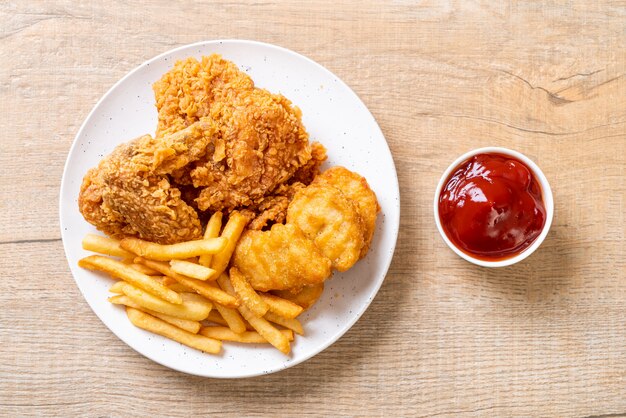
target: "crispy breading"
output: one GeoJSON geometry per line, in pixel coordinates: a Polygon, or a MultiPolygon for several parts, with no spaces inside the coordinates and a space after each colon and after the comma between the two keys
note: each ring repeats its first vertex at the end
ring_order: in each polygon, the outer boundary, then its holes
{"type": "Polygon", "coordinates": [[[358,174],[340,166],[335,166],[325,171],[314,179],[313,184],[319,184],[323,183],[328,184],[340,190],[343,194],[356,203],[356,208],[363,221],[364,231],[364,245],[361,251],[360,258],[364,257],[367,253],[373,237],[377,215],[380,209],[376,196],[369,186],[366,179],[358,174]]]}
{"type": "MultiPolygon", "coordinates": [[[[288,186],[282,190],[288,200],[286,221],[284,225],[274,224],[270,231],[247,231],[236,246],[233,263],[248,279],[255,289],[264,291],[289,289],[296,294],[302,287],[320,283],[330,276],[330,268],[345,272],[367,253],[371,240],[379,207],[375,195],[363,177],[342,167],[323,172],[308,186],[298,183],[288,186]],[[328,268],[326,277],[321,275],[320,265],[328,268]]],[[[268,199],[271,208],[278,207],[277,212],[281,212],[285,202],[280,195],[276,200],[268,199]]],[[[320,296],[314,292],[305,296],[312,299],[320,296]]]]}
{"type": "Polygon", "coordinates": [[[200,238],[202,230],[196,211],[182,200],[179,189],[172,186],[166,174],[171,171],[177,169],[202,156],[215,131],[214,126],[210,121],[202,120],[181,131],[156,139],[146,135],[117,147],[84,177],[79,196],[79,208],[85,219],[107,234],[114,237],[137,236],[150,241],[166,244],[200,238]]]}
{"type": "Polygon", "coordinates": [[[236,65],[216,55],[202,58],[201,63],[193,58],[180,61],[153,86],[159,118],[157,136],[183,128],[203,117],[208,117],[215,122],[218,133],[203,158],[173,173],[174,181],[183,184],[191,184],[201,190],[195,200],[200,211],[231,210],[238,207],[253,205],[269,194],[279,185],[289,180],[297,170],[306,165],[312,158],[308,135],[302,124],[300,110],[284,97],[255,87],[251,78],[238,69],[236,65]]]}
{"type": "Polygon", "coordinates": [[[305,286],[301,288],[296,288],[281,290],[273,290],[271,293],[300,305],[302,307],[306,310],[313,306],[322,295],[324,288],[324,283],[318,283],[320,284],[305,286]]]}
{"type": "Polygon", "coordinates": [[[307,237],[313,241],[315,245],[332,263],[332,267],[340,271],[346,271],[357,262],[364,244],[363,232],[364,228],[362,220],[356,209],[354,202],[349,199],[340,191],[332,186],[321,184],[313,184],[297,192],[288,209],[287,216],[287,223],[295,225],[302,230],[307,237]]]}
{"type": "Polygon", "coordinates": [[[263,198],[254,205],[249,208],[253,215],[251,221],[248,225],[248,229],[256,230],[260,230],[275,223],[284,223],[286,219],[287,211],[289,204],[297,191],[305,187],[305,185],[299,182],[288,184],[282,184],[270,195],[263,198]]]}
{"type": "Polygon", "coordinates": [[[320,172],[320,168],[322,164],[327,158],[326,149],[320,142],[313,142],[311,145],[311,158],[308,163],[298,169],[290,179],[288,183],[301,183],[305,185],[309,185],[320,172]]]}
{"type": "Polygon", "coordinates": [[[294,288],[323,282],[331,273],[331,261],[322,254],[312,241],[307,238],[299,228],[293,225],[274,224],[269,231],[246,231],[240,239],[233,255],[233,263],[247,278],[254,289],[264,291],[275,289],[283,289],[294,288]]]}

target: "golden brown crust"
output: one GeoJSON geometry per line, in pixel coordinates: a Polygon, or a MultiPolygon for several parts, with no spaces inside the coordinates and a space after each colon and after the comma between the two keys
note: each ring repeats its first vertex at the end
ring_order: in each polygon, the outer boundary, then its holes
{"type": "Polygon", "coordinates": [[[311,147],[308,141],[308,136],[301,121],[301,111],[286,98],[255,87],[253,81],[235,65],[217,55],[202,58],[201,63],[192,58],[179,62],[153,86],[159,115],[157,136],[180,129],[206,116],[216,123],[217,131],[215,141],[200,160],[172,174],[178,183],[189,184],[201,189],[195,201],[200,211],[231,210],[238,207],[255,205],[279,185],[289,180],[298,169],[306,165],[311,159],[311,147]]]}
{"type": "Polygon", "coordinates": [[[364,245],[361,251],[361,258],[367,254],[373,237],[377,216],[380,209],[376,196],[369,186],[366,179],[358,174],[340,166],[336,166],[327,170],[315,178],[314,184],[328,184],[338,189],[347,197],[355,203],[358,212],[363,220],[364,232],[364,245]]]}
{"type": "Polygon", "coordinates": [[[276,294],[275,295],[291,301],[301,306],[305,311],[315,304],[322,294],[324,289],[324,283],[318,283],[320,284],[305,286],[301,288],[296,288],[281,290],[275,290],[270,293],[276,294]]]}
{"type": "Polygon", "coordinates": [[[298,182],[308,186],[310,184],[320,172],[320,168],[322,164],[327,158],[326,149],[320,142],[313,142],[311,145],[311,158],[308,163],[298,169],[290,179],[290,183],[298,182]]]}
{"type": "Polygon", "coordinates": [[[270,231],[246,231],[242,236],[235,250],[233,257],[233,265],[239,269],[248,279],[254,289],[264,291],[275,289],[285,289],[310,285],[322,282],[331,275],[331,263],[303,233],[300,229],[292,225],[275,224],[270,231]]]}
{"type": "Polygon", "coordinates": [[[95,168],[90,170],[83,180],[79,197],[79,208],[85,219],[107,234],[114,237],[137,236],[150,241],[166,244],[200,238],[202,230],[196,211],[183,201],[179,189],[171,185],[166,173],[170,170],[176,169],[201,156],[214,131],[210,123],[202,121],[184,130],[157,140],[147,135],[120,145],[95,168]]]}
{"type": "Polygon", "coordinates": [[[312,240],[317,248],[328,258],[332,261],[332,267],[340,271],[346,271],[357,262],[364,244],[363,232],[364,226],[361,218],[356,209],[355,204],[340,191],[334,187],[322,184],[313,184],[297,192],[288,209],[287,216],[287,223],[295,225],[302,230],[307,237],[312,240]]]}

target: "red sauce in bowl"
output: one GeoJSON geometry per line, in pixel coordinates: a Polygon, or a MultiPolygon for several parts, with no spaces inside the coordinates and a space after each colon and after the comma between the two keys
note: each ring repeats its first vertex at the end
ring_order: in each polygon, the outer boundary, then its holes
{"type": "Polygon", "coordinates": [[[546,222],[546,210],[543,200],[541,187],[530,168],[516,158],[506,155],[494,153],[477,154],[457,166],[447,179],[441,191],[438,203],[440,222],[447,236],[455,246],[470,256],[487,261],[495,261],[510,258],[520,253],[532,244],[540,234],[546,222]]]}

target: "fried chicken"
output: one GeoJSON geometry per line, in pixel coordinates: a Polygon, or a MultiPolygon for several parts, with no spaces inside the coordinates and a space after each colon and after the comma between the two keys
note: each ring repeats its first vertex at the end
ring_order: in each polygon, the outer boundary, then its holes
{"type": "Polygon", "coordinates": [[[260,229],[275,223],[283,223],[288,205],[295,191],[301,187],[300,179],[310,183],[319,171],[319,166],[326,157],[324,148],[319,144],[311,146],[301,120],[301,111],[286,98],[255,87],[252,79],[233,64],[216,54],[198,61],[192,58],[179,62],[153,86],[158,110],[158,123],[156,137],[144,136],[119,147],[86,175],[81,188],[79,207],[85,218],[101,230],[114,237],[135,236],[161,243],[171,243],[199,237],[200,217],[216,211],[244,210],[252,221],[252,227],[260,229]]]}
{"type": "Polygon", "coordinates": [[[89,170],[83,180],[79,196],[79,208],[85,219],[110,236],[120,238],[127,236],[137,236],[150,241],[167,244],[201,238],[202,229],[196,211],[182,200],[180,190],[171,184],[167,174],[184,166],[204,155],[216,131],[214,124],[209,120],[202,120],[183,130],[155,139],[148,135],[120,145],[95,168],[89,170]]]}
{"type": "MultiPolygon", "coordinates": [[[[255,205],[281,184],[287,182],[301,167],[307,167],[313,156],[307,133],[301,121],[301,111],[286,98],[255,87],[251,78],[237,68],[235,64],[216,55],[212,55],[199,62],[193,58],[179,62],[154,85],[158,118],[157,137],[185,127],[203,117],[208,117],[216,124],[217,132],[214,143],[201,159],[172,173],[174,181],[181,184],[190,184],[199,189],[195,202],[200,211],[231,210],[235,208],[255,205]]],[[[318,165],[307,168],[308,172],[320,169],[318,165]]],[[[320,154],[319,144],[316,148],[317,162],[320,154]]]]}
{"type": "Polygon", "coordinates": [[[326,149],[320,142],[313,142],[311,145],[311,158],[308,163],[298,169],[289,180],[289,184],[296,183],[301,183],[308,186],[316,177],[320,172],[320,168],[322,164],[327,158],[326,149]]]}

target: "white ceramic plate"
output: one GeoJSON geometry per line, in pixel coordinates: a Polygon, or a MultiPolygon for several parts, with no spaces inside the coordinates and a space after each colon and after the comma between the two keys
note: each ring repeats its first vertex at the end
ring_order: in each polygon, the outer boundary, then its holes
{"type": "Polygon", "coordinates": [[[245,377],[271,373],[296,365],[322,351],[342,336],[360,317],[374,298],[384,279],[393,256],[399,225],[399,192],[397,176],[391,154],[385,139],[372,115],[352,90],[336,76],[308,58],[280,47],[251,41],[225,40],[203,42],[181,47],[158,56],[144,63],[116,83],[100,100],[85,120],[76,137],[67,158],[60,191],[60,225],[66,255],[75,280],[84,297],[95,313],[113,333],[135,350],[156,362],[176,370],[202,376],[224,378],[245,377]],[[312,140],[320,141],[328,150],[328,160],[324,166],[342,165],[365,176],[378,198],[381,208],[373,243],[367,257],[346,273],[337,273],[328,281],[322,299],[301,317],[306,335],[295,339],[291,355],[286,356],[269,346],[225,343],[222,355],[209,355],[131,326],[122,308],[107,303],[108,291],[112,281],[104,276],[78,268],[77,261],[89,253],[81,249],[81,240],[88,233],[97,231],[83,219],[77,208],[77,199],[82,179],[88,169],[94,166],[118,144],[146,133],[154,134],[157,122],[157,115],[151,86],[178,60],[193,56],[197,58],[216,52],[231,60],[252,77],[256,85],[284,95],[302,110],[304,124],[312,140]]]}

